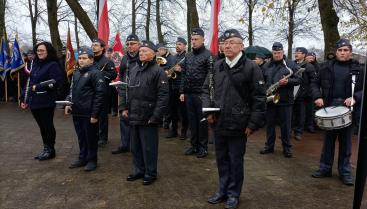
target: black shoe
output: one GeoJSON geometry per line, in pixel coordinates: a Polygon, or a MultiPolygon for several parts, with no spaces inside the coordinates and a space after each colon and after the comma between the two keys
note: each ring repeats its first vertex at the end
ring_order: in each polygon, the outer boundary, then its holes
{"type": "Polygon", "coordinates": [[[70,169],[82,167],[86,165],[87,163],[87,162],[80,159],[76,160],[75,162],[71,163],[69,167],[70,169]]]}
{"type": "Polygon", "coordinates": [[[164,138],[173,138],[178,137],[178,135],[177,131],[170,131],[169,134],[164,138]]]}
{"type": "Polygon", "coordinates": [[[149,185],[153,183],[155,180],[156,182],[156,177],[144,177],[143,180],[143,185],[149,185]]]}
{"type": "Polygon", "coordinates": [[[312,174],[312,177],[315,178],[321,178],[330,177],[332,176],[332,172],[330,171],[324,171],[318,170],[312,174]]]}
{"type": "Polygon", "coordinates": [[[38,155],[34,157],[34,159],[39,160],[40,157],[45,154],[45,153],[47,149],[45,146],[44,148],[38,155]]]}
{"type": "Polygon", "coordinates": [[[119,147],[118,148],[112,151],[111,153],[114,154],[118,154],[125,153],[129,151],[127,148],[119,147]]]}
{"type": "Polygon", "coordinates": [[[238,198],[232,197],[228,197],[228,198],[225,204],[225,208],[228,209],[233,209],[237,208],[239,202],[238,198]]]}
{"type": "Polygon", "coordinates": [[[55,150],[52,148],[46,148],[45,153],[44,151],[43,155],[39,156],[38,160],[42,161],[51,159],[55,158],[55,150]]]}
{"type": "Polygon", "coordinates": [[[294,137],[297,141],[301,141],[302,139],[302,135],[300,134],[295,134],[294,137]]]}
{"type": "Polygon", "coordinates": [[[354,185],[353,181],[353,177],[350,175],[344,175],[339,177],[340,179],[345,185],[352,186],[354,185]]]}
{"type": "Polygon", "coordinates": [[[191,147],[187,149],[184,154],[187,155],[193,155],[197,153],[198,153],[197,149],[196,149],[192,147],[191,147]]]}
{"type": "Polygon", "coordinates": [[[169,129],[169,123],[165,123],[164,121],[163,126],[164,129],[169,129]]]}
{"type": "Polygon", "coordinates": [[[292,158],[293,156],[292,152],[290,151],[283,151],[283,154],[285,158],[292,158]]]}
{"type": "Polygon", "coordinates": [[[84,169],[84,171],[88,171],[87,172],[96,170],[97,166],[97,163],[93,161],[89,161],[86,165],[84,169]]]}
{"type": "Polygon", "coordinates": [[[307,130],[309,133],[315,133],[316,132],[314,127],[308,127],[307,130]]]}
{"type": "Polygon", "coordinates": [[[129,176],[128,174],[127,181],[134,181],[142,178],[145,176],[142,174],[130,174],[129,176]]]}
{"type": "Polygon", "coordinates": [[[182,140],[186,140],[187,138],[187,131],[185,130],[181,130],[180,138],[178,139],[182,140]]]}
{"type": "Polygon", "coordinates": [[[226,200],[227,199],[226,195],[221,194],[217,192],[218,193],[216,193],[208,199],[208,202],[212,204],[217,204],[222,202],[226,200]]]}
{"type": "Polygon", "coordinates": [[[196,156],[198,158],[203,158],[207,156],[208,154],[209,153],[205,150],[202,150],[198,152],[196,156]]]}
{"type": "Polygon", "coordinates": [[[267,154],[274,153],[274,149],[269,149],[265,148],[259,152],[261,153],[259,154],[267,154]]]}
{"type": "Polygon", "coordinates": [[[107,144],[107,140],[99,140],[98,142],[98,146],[102,147],[103,146],[107,144]]]}

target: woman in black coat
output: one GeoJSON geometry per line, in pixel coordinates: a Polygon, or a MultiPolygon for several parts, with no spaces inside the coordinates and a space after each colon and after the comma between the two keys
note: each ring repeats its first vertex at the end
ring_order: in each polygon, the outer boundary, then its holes
{"type": "Polygon", "coordinates": [[[26,88],[21,98],[22,101],[21,106],[23,109],[30,108],[31,112],[37,123],[40,129],[44,147],[44,149],[34,158],[40,160],[47,160],[55,157],[55,151],[54,147],[56,135],[56,131],[54,127],[53,119],[55,108],[55,102],[57,95],[57,86],[61,85],[63,81],[63,72],[57,61],[56,49],[48,42],[41,42],[34,47],[34,54],[36,55],[30,74],[29,80],[27,83],[26,88]],[[56,82],[44,82],[53,80],[56,82]]]}

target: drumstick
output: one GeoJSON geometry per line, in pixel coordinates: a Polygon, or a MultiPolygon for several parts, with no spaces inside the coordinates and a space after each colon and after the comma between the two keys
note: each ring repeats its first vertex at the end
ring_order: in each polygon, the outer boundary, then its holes
{"type": "Polygon", "coordinates": [[[325,107],[323,107],[323,110],[327,113],[328,113],[325,107]]]}

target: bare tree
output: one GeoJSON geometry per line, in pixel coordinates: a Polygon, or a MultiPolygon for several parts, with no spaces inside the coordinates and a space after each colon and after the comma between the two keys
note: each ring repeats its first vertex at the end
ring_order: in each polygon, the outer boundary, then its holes
{"type": "Polygon", "coordinates": [[[187,24],[188,42],[188,49],[191,50],[191,33],[193,28],[199,27],[199,20],[198,13],[196,5],[196,0],[187,0],[187,24]]]}
{"type": "Polygon", "coordinates": [[[7,0],[0,0],[0,37],[3,36],[5,37],[6,40],[7,34],[6,32],[5,17],[6,1],[7,0]]]}
{"type": "Polygon", "coordinates": [[[145,32],[146,36],[146,40],[148,41],[150,40],[150,36],[149,32],[150,26],[151,10],[152,2],[151,0],[147,0],[146,17],[145,32]]]}
{"type": "Polygon", "coordinates": [[[47,0],[47,4],[48,20],[49,27],[51,39],[53,45],[58,52],[59,54],[62,48],[62,43],[60,37],[58,26],[58,21],[57,6],[57,0],[47,0]]]}
{"type": "Polygon", "coordinates": [[[37,41],[37,25],[38,19],[42,12],[42,11],[39,10],[39,7],[38,0],[28,0],[28,8],[30,16],[32,32],[32,40],[33,46],[36,45],[37,41]]]}
{"type": "Polygon", "coordinates": [[[156,0],[156,24],[157,30],[158,42],[160,43],[164,43],[164,39],[162,31],[162,27],[160,11],[160,0],[156,0]]]}

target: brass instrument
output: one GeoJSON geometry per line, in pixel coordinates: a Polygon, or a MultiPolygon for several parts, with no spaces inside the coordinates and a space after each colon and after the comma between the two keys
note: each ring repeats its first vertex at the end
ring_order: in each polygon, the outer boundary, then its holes
{"type": "Polygon", "coordinates": [[[167,61],[164,57],[158,56],[157,55],[156,60],[157,64],[160,65],[164,65],[168,62],[167,61]]]}
{"type": "Polygon", "coordinates": [[[182,59],[172,67],[166,71],[168,79],[169,78],[176,79],[177,75],[175,71],[175,68],[182,63],[185,59],[185,57],[182,59]]]}
{"type": "MultiPolygon", "coordinates": [[[[278,89],[280,86],[279,80],[278,82],[277,82],[273,84],[267,89],[266,94],[267,98],[266,101],[268,102],[272,101],[275,104],[279,103],[280,97],[279,93],[275,93],[278,89]]],[[[283,78],[283,79],[287,79],[293,75],[293,71],[286,65],[286,62],[283,58],[283,63],[286,68],[289,72],[290,73],[283,78]]]]}

